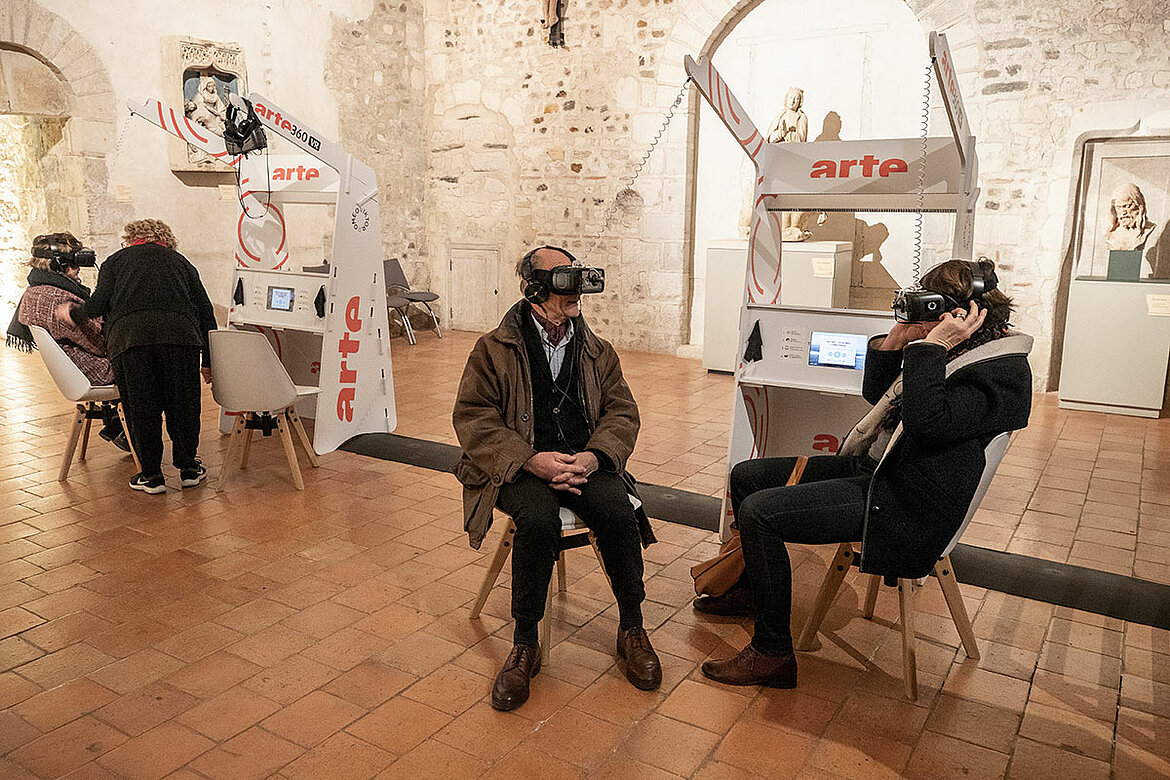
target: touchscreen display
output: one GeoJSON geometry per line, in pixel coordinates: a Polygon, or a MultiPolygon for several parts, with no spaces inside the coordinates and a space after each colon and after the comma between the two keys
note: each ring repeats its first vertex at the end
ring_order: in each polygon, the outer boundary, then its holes
{"type": "Polygon", "coordinates": [[[267,309],[274,310],[291,312],[293,308],[295,288],[268,286],[268,292],[267,309]]]}
{"type": "Polygon", "coordinates": [[[837,333],[812,331],[808,365],[816,367],[837,367],[861,370],[864,368],[868,337],[861,334],[837,333]]]}

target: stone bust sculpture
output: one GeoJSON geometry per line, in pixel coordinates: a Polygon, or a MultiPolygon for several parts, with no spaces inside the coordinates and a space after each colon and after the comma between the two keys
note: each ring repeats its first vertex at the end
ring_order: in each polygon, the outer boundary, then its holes
{"type": "Polygon", "coordinates": [[[1110,203],[1110,225],[1105,234],[1106,245],[1112,250],[1142,250],[1157,225],[1147,218],[1145,198],[1139,188],[1132,182],[1120,186],[1114,191],[1110,203]]]}

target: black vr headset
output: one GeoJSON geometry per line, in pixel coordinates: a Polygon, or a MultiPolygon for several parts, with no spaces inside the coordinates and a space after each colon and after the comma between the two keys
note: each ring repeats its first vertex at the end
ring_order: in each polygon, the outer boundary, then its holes
{"type": "MultiPolygon", "coordinates": [[[[49,270],[58,273],[64,273],[68,268],[96,267],[96,256],[94,250],[84,247],[74,248],[66,243],[51,240],[47,245],[34,246],[32,250],[32,256],[49,260],[49,270]]],[[[38,235],[37,240],[42,239],[38,235]]]]}
{"type": "Polygon", "coordinates": [[[530,251],[521,259],[520,276],[524,282],[523,295],[530,303],[538,305],[546,302],[551,294],[574,295],[601,293],[604,289],[604,269],[594,267],[578,266],[576,258],[562,247],[542,246],[530,251]],[[557,251],[566,256],[573,265],[561,266],[550,269],[537,269],[533,267],[533,257],[540,249],[549,249],[557,251]]]}
{"type": "Polygon", "coordinates": [[[983,295],[997,289],[998,279],[993,269],[986,268],[979,261],[962,261],[972,273],[972,292],[969,298],[959,300],[947,294],[923,288],[920,284],[912,288],[908,288],[897,290],[891,308],[897,321],[905,323],[934,322],[944,313],[959,308],[966,309],[972,300],[979,301],[983,295]]]}
{"type": "Polygon", "coordinates": [[[233,93],[229,94],[223,138],[228,152],[234,155],[249,153],[267,147],[266,134],[251,102],[245,98],[233,93]]]}

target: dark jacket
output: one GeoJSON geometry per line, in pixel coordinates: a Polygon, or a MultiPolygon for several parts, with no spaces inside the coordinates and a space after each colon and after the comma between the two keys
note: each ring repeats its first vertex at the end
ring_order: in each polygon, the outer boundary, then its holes
{"type": "Polygon", "coordinates": [[[901,372],[902,376],[901,427],[880,462],[870,484],[860,560],[861,571],[903,578],[927,576],[961,525],[983,473],[985,447],[997,434],[1026,427],[1031,409],[1031,373],[1026,357],[1031,338],[1021,335],[1027,346],[1022,351],[1012,351],[1011,339],[995,340],[962,356],[949,376],[945,347],[918,341],[902,351],[877,351],[870,342],[861,394],[875,405],[901,372]]]}
{"type": "MultiPolygon", "coordinates": [[[[463,452],[454,474],[463,486],[465,526],[472,547],[478,549],[491,524],[493,512],[501,485],[514,479],[525,463],[535,454],[534,435],[532,373],[521,330],[521,317],[531,316],[529,305],[522,300],[510,309],[497,328],[481,337],[473,348],[462,375],[453,412],[453,424],[463,452]]],[[[578,375],[591,431],[586,448],[603,453],[623,477],[633,495],[633,479],[623,469],[634,448],[640,424],[636,403],[623,377],[618,356],[611,345],[594,334],[579,315],[573,322],[580,343],[578,375]]],[[[644,512],[637,510],[643,545],[655,541],[644,512]]]]}
{"type": "Polygon", "coordinates": [[[108,352],[112,359],[131,348],[150,345],[173,345],[202,347],[204,366],[209,365],[208,332],[216,328],[214,310],[196,269],[184,256],[175,251],[153,243],[143,243],[124,248],[113,254],[101,265],[95,290],[87,302],[71,311],[73,322],[80,325],[90,318],[103,316],[108,352]]]}

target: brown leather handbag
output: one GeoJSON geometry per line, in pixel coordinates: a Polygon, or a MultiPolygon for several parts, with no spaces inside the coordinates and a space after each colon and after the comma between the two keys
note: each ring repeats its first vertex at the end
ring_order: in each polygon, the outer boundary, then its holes
{"type": "MultiPolygon", "coordinates": [[[[721,596],[727,593],[742,577],[745,567],[740,536],[737,528],[732,524],[732,538],[722,544],[719,554],[712,558],[691,567],[691,574],[695,582],[696,594],[702,596],[721,596]]],[[[785,486],[792,486],[798,484],[803,474],[808,458],[800,455],[796,460],[793,470],[785,486]]]]}

